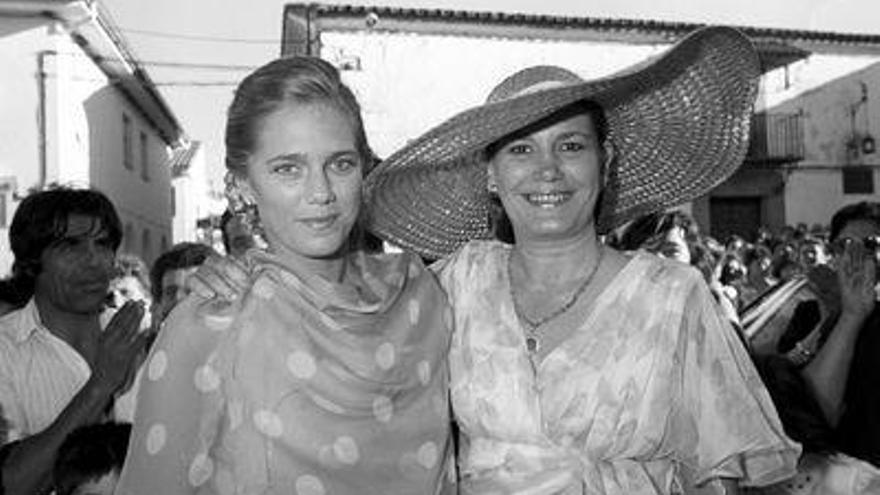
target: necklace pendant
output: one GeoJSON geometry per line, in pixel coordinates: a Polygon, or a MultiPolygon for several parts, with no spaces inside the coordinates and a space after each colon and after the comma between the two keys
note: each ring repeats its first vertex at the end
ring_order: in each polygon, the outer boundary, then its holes
{"type": "Polygon", "coordinates": [[[526,345],[528,352],[533,353],[537,353],[539,346],[539,342],[537,338],[533,336],[526,336],[526,345]]]}

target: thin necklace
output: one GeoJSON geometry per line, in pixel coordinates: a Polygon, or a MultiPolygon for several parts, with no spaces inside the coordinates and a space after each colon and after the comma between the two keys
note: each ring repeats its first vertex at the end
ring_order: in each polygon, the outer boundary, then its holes
{"type": "Polygon", "coordinates": [[[538,329],[545,324],[563,314],[573,307],[580,297],[584,292],[596,274],[604,256],[604,250],[600,245],[598,259],[584,279],[567,301],[555,310],[542,317],[537,320],[532,320],[525,315],[517,298],[513,280],[512,267],[512,251],[507,264],[510,294],[514,306],[514,310],[517,315],[527,326],[526,333],[526,342],[527,350],[531,353],[537,353],[540,347],[540,337],[538,334],[538,329]]]}

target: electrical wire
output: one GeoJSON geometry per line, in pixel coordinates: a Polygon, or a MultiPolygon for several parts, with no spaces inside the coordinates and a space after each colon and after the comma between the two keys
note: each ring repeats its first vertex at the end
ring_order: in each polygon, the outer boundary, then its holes
{"type": "Polygon", "coordinates": [[[236,87],[240,82],[228,81],[166,81],[164,82],[154,82],[154,85],[160,87],[236,87]]]}
{"type": "Polygon", "coordinates": [[[159,38],[196,41],[211,42],[233,43],[252,44],[264,44],[279,45],[281,42],[280,38],[271,40],[267,39],[219,37],[196,35],[189,35],[164,32],[129,28],[120,28],[121,31],[138,35],[159,38]]]}
{"type": "Polygon", "coordinates": [[[138,63],[143,66],[148,66],[172,68],[200,69],[205,70],[225,70],[250,71],[259,67],[259,65],[246,65],[224,64],[197,63],[191,62],[157,61],[149,61],[139,60],[138,63]]]}

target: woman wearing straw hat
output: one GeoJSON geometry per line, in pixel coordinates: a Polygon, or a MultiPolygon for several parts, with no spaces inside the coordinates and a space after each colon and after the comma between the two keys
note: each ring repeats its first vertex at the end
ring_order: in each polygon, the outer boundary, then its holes
{"type": "Polygon", "coordinates": [[[369,254],[359,247],[357,228],[363,175],[372,163],[357,101],[330,63],[308,56],[271,61],[246,77],[237,89],[227,119],[226,138],[228,198],[236,211],[257,211],[268,250],[249,250],[243,259],[249,269],[244,281],[245,295],[234,301],[192,295],[180,303],[168,317],[148,359],[141,386],[130,449],[116,493],[160,495],[193,494],[434,494],[455,492],[451,450],[446,357],[450,335],[448,305],[435,277],[411,254],[369,254]]]}
{"type": "Polygon", "coordinates": [[[800,448],[785,436],[776,412],[733,329],[722,319],[700,274],[689,266],[641,252],[623,253],[602,245],[600,235],[636,216],[695,199],[723,181],[740,165],[746,150],[750,118],[759,80],[758,60],[748,39],[731,28],[706,28],[690,35],[658,59],[614,77],[587,82],[559,67],[532,67],[508,77],[492,91],[486,104],[462,112],[408,144],[377,167],[366,181],[371,228],[384,239],[431,259],[445,258],[435,268],[454,308],[454,333],[450,356],[452,406],[461,431],[459,474],[462,493],[597,494],[644,494],[689,492],[698,486],[717,493],[732,493],[737,487],[763,485],[793,476],[800,448]],[[497,197],[514,233],[513,244],[492,240],[491,203],[497,197]]]}

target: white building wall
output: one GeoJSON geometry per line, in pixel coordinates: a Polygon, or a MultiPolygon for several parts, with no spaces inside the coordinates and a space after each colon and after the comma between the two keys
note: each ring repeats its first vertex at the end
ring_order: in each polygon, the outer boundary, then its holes
{"type": "Polygon", "coordinates": [[[41,52],[55,51],[57,42],[51,26],[42,21],[31,19],[0,17],[0,67],[4,67],[0,74],[0,186],[8,186],[0,190],[0,275],[6,274],[11,267],[12,258],[8,240],[8,227],[18,202],[16,198],[25,194],[31,187],[39,187],[44,172],[40,152],[41,109],[40,104],[40,70],[39,61],[41,52]]]}
{"type": "MultiPolygon", "coordinates": [[[[124,250],[140,255],[149,263],[159,254],[163,246],[170,246],[172,239],[170,173],[165,165],[170,151],[155,129],[70,37],[63,29],[49,21],[0,17],[0,63],[4,69],[0,74],[0,194],[4,177],[14,177],[19,195],[24,195],[28,189],[50,183],[89,185],[104,192],[113,201],[130,237],[124,240],[124,250]],[[40,53],[44,62],[46,151],[45,171],[41,172],[40,145],[40,53]],[[130,118],[132,133],[133,169],[123,167],[123,112],[130,118]],[[144,179],[140,148],[140,132],[145,132],[147,147],[147,173],[144,179]]],[[[8,246],[8,231],[0,226],[0,275],[7,273],[12,261],[8,246]]],[[[16,202],[11,202],[5,213],[10,222],[16,202]]]]}
{"type": "Polygon", "coordinates": [[[196,228],[198,219],[209,216],[217,208],[211,208],[212,203],[208,194],[206,162],[204,148],[200,147],[191,158],[189,167],[185,173],[172,181],[175,198],[174,202],[175,206],[173,243],[188,241],[194,242],[199,241],[196,228]]]}
{"type": "MultiPolygon", "coordinates": [[[[172,236],[170,172],[166,165],[170,151],[155,129],[123,94],[111,85],[98,82],[91,78],[82,82],[71,78],[68,82],[78,96],[69,100],[69,107],[64,113],[68,121],[63,124],[85,133],[89,138],[89,183],[109,196],[116,206],[128,236],[123,241],[122,251],[139,255],[149,264],[165,247],[170,246],[172,236]],[[124,121],[127,117],[131,151],[128,168],[124,154],[124,121]],[[146,139],[146,166],[143,160],[141,140],[142,132],[146,139]]],[[[66,152],[76,152],[75,143],[71,143],[66,152]]]]}
{"type": "MultiPolygon", "coordinates": [[[[786,174],[785,200],[786,224],[793,225],[799,223],[827,225],[834,212],[844,205],[867,200],[880,201],[880,151],[870,154],[847,152],[847,142],[855,135],[861,137],[869,134],[880,141],[880,63],[875,62],[867,66],[865,57],[840,57],[837,61],[826,56],[824,61],[830,67],[829,74],[835,76],[817,85],[817,76],[791,80],[792,87],[785,91],[792,96],[772,107],[769,112],[798,113],[803,114],[804,130],[805,159],[786,174]],[[842,172],[846,166],[868,166],[873,168],[875,194],[844,194],[842,172]]],[[[816,67],[819,61],[812,61],[810,67],[816,67]]]]}
{"type": "Polygon", "coordinates": [[[609,75],[661,51],[669,45],[641,45],[601,42],[525,41],[444,36],[391,34],[375,32],[351,33],[325,32],[321,34],[322,47],[321,56],[337,65],[359,62],[359,70],[342,70],[343,78],[352,88],[361,103],[366,129],[374,151],[383,158],[415,137],[458,112],[483,103],[494,86],[518,70],[533,65],[557,65],[568,69],[587,79],[609,75]]]}

